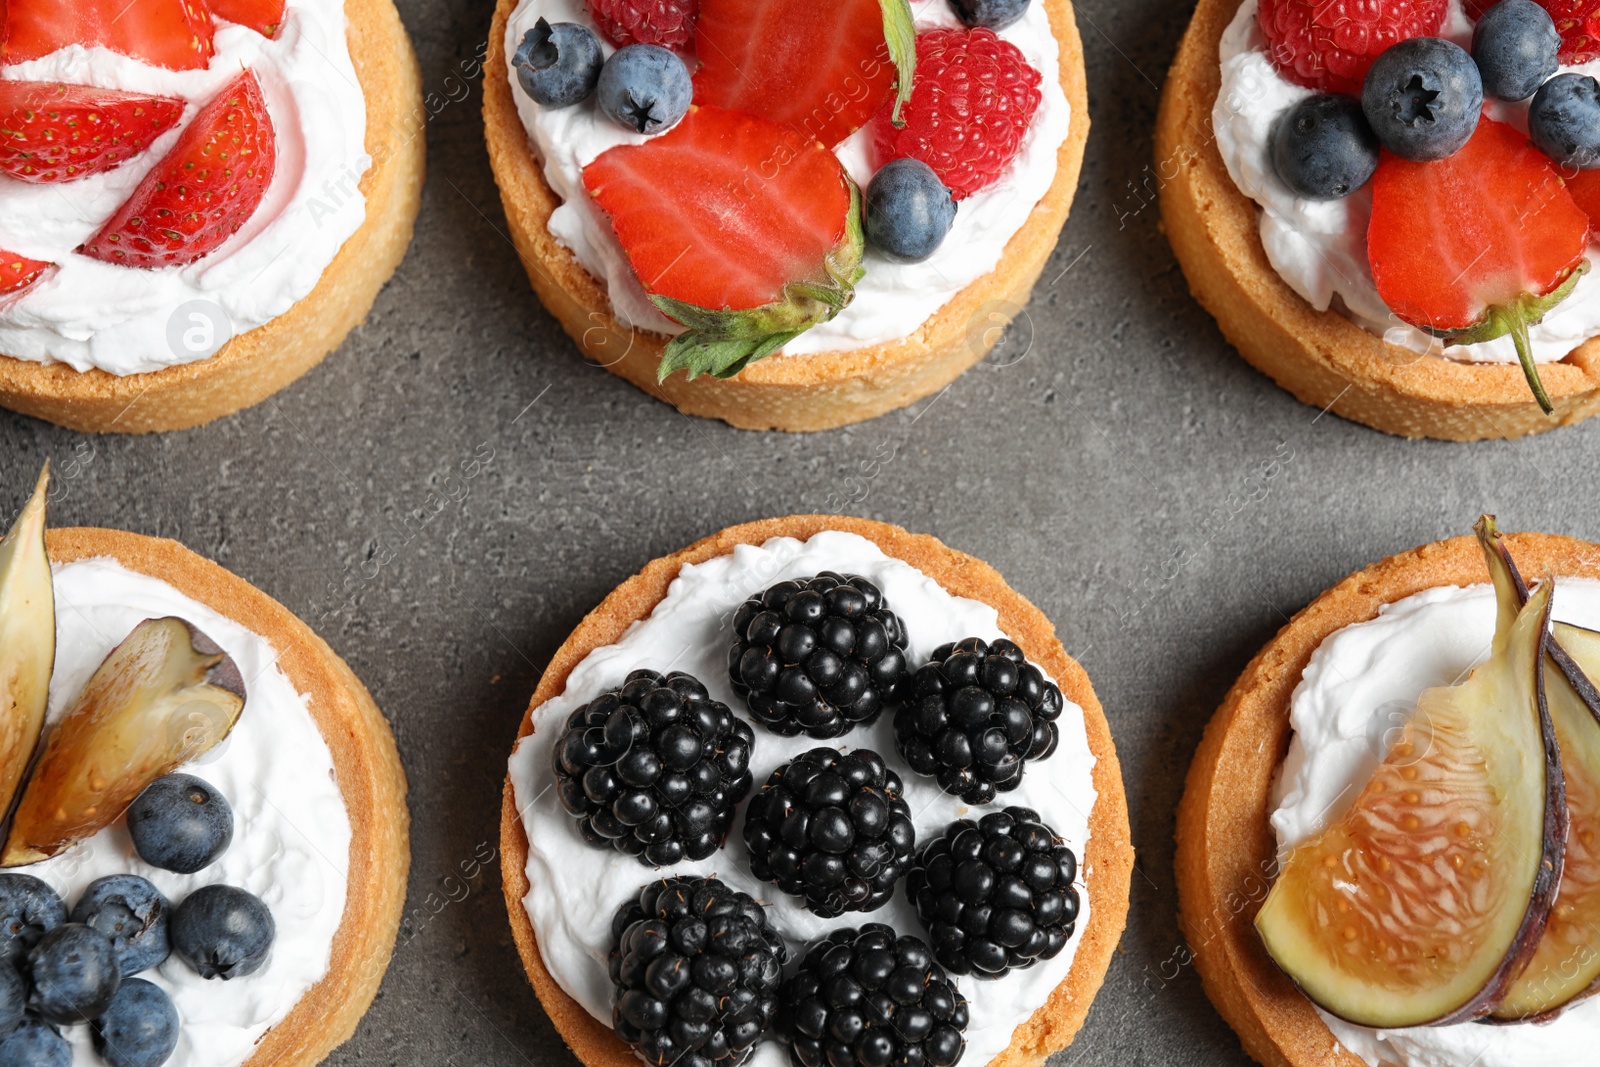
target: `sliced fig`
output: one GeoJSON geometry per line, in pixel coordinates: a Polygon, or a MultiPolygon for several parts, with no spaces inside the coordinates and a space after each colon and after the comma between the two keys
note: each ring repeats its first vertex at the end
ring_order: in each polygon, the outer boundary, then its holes
{"type": "Polygon", "coordinates": [[[55,649],[55,622],[52,575],[44,541],[49,468],[47,463],[38,476],[35,490],[4,540],[0,542],[0,825],[10,809],[38,744],[45,717],[55,649]]]}
{"type": "Polygon", "coordinates": [[[1427,690],[1351,808],[1318,836],[1291,851],[1255,922],[1271,958],[1322,1008],[1359,1025],[1388,1028],[1461,1022],[1492,1012],[1538,946],[1558,883],[1567,824],[1557,743],[1545,703],[1542,676],[1553,582],[1545,582],[1518,613],[1502,613],[1491,656],[1458,685],[1427,690]]]}
{"type": "MultiPolygon", "coordinates": [[[[1594,931],[1600,928],[1600,694],[1590,677],[1600,677],[1600,634],[1556,622],[1544,670],[1548,706],[1559,743],[1569,821],[1562,876],[1545,931],[1528,966],[1493,1013],[1493,1022],[1511,1022],[1547,1018],[1600,987],[1600,946],[1596,946],[1594,931]]],[[[1501,604],[1524,602],[1529,591],[1490,516],[1483,516],[1476,528],[1501,604]]]]}
{"type": "Polygon", "coordinates": [[[245,702],[245,687],[236,664],[210,638],[182,618],[169,617],[142,621],[101,663],[72,708],[50,733],[42,756],[17,809],[0,866],[16,866],[46,859],[116,820],[148,784],[207,751],[230,732],[245,702]]]}

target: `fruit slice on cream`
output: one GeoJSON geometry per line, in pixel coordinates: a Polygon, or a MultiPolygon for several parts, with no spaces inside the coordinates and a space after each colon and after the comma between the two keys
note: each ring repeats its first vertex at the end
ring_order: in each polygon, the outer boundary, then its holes
{"type": "Polygon", "coordinates": [[[55,620],[52,575],[44,541],[48,464],[40,473],[34,493],[0,546],[0,821],[9,810],[38,743],[45,717],[55,652],[55,620]]]}
{"type": "MultiPolygon", "coordinates": [[[[1392,1028],[1465,1021],[1492,1012],[1535,951],[1560,879],[1567,820],[1559,753],[1541,679],[1554,581],[1546,580],[1519,611],[1501,611],[1491,656],[1459,685],[1426,690],[1352,807],[1322,833],[1291,851],[1255,922],[1271,957],[1318,1006],[1355,1024],[1392,1028]]],[[[1502,592],[1515,610],[1515,594],[1502,592]]]]}
{"type": "Polygon", "coordinates": [[[245,703],[245,687],[236,663],[208,637],[184,619],[169,617],[143,621],[107,656],[63,719],[55,725],[16,812],[0,867],[38,862],[99,831],[120,816],[147,785],[209,750],[230,732],[245,703]]]}

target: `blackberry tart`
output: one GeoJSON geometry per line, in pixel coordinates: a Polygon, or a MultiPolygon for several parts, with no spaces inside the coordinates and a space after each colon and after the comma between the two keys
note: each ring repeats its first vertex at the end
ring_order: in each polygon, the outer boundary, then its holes
{"type": "MultiPolygon", "coordinates": [[[[605,959],[642,949],[612,924],[621,909],[641,903],[641,886],[708,880],[755,901],[795,962],[839,927],[827,912],[861,923],[846,907],[863,903],[897,947],[923,941],[920,960],[957,983],[967,999],[962,1064],[1034,1064],[1071,1042],[1098,989],[1125,917],[1132,855],[1114,746],[1087,677],[1056,642],[1050,623],[984,564],[928,538],[868,520],[801,515],[734,527],[649,565],[594,610],[557,652],[535,692],[509,764],[502,814],[503,880],[513,935],[535,992],[568,1044],[585,1064],[621,1067],[666,1051],[647,1034],[675,1021],[643,998],[676,1005],[677,986],[649,987],[648,962],[640,957],[627,972],[646,967],[644,994],[625,982],[620,996],[605,959]],[[972,809],[911,768],[895,748],[891,714],[881,714],[823,749],[803,732],[787,737],[755,724],[726,669],[741,605],[786,582],[793,591],[824,574],[839,575],[835,588],[870,583],[903,621],[906,662],[921,663],[943,645],[977,635],[990,646],[1010,640],[1062,694],[1050,776],[1027,774],[1008,798],[1035,811],[1082,860],[1076,928],[1059,952],[991,983],[955,977],[939,964],[910,899],[891,888],[911,862],[913,840],[937,837],[972,809]],[[754,730],[748,770],[756,782],[778,782],[745,801],[723,846],[702,859],[685,858],[654,870],[591,844],[560,796],[557,749],[577,713],[642,671],[687,673],[754,730]],[[848,877],[807,897],[803,876],[794,895],[762,879],[772,873],[806,874],[810,852],[817,870],[841,865],[848,877]],[[851,859],[858,835],[884,845],[851,859]]],[[[707,1062],[732,1062],[747,1035],[716,1044],[699,1029],[707,1002],[683,1003],[695,1025],[683,1034],[707,1062]]],[[[749,1061],[757,1067],[781,1067],[786,1052],[776,1040],[756,1044],[749,1061]]],[[[731,981],[727,968],[710,962],[686,974],[695,984],[731,981]]],[[[917,1009],[907,1001],[921,1063],[935,1063],[917,1009]]],[[[691,923],[679,957],[701,948],[701,927],[691,923]]],[[[870,1059],[884,1051],[877,1038],[858,1053],[870,1059]]],[[[784,1025],[774,1020],[765,1036],[777,1038],[784,1025]]],[[[938,1057],[948,1057],[951,1042],[941,1037],[938,1057]]],[[[657,930],[642,948],[658,951],[657,930]]]]}

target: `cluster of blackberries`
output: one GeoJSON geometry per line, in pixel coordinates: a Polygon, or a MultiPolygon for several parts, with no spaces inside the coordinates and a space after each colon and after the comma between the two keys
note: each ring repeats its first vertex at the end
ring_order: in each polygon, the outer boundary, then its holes
{"type": "Polygon", "coordinates": [[[846,753],[821,746],[776,769],[750,803],[743,830],[754,875],[802,898],[811,911],[827,918],[848,911],[872,911],[887,902],[914,857],[915,834],[901,781],[877,753],[862,749],[846,753]]]}
{"type": "Polygon", "coordinates": [[[1080,905],[1074,883],[1078,867],[1072,850],[1030,809],[1014,806],[973,820],[958,820],[922,849],[906,879],[907,894],[929,934],[937,960],[953,973],[996,977],[1056,956],[1072,936],[1080,905]]]}
{"type": "Polygon", "coordinates": [[[1026,760],[1048,758],[1060,740],[1056,721],[1065,706],[1061,692],[1009,640],[984,641],[972,638],[940,647],[910,680],[906,701],[896,713],[893,726],[899,751],[914,771],[935,777],[941,789],[972,804],[989,803],[999,791],[1010,791],[1020,784],[1026,760]]]}
{"type": "Polygon", "coordinates": [[[735,691],[746,701],[753,716],[773,732],[787,737],[803,733],[816,739],[829,739],[876,718],[881,711],[896,702],[907,675],[905,630],[900,619],[889,609],[879,588],[862,577],[825,572],[807,581],[782,581],[742,604],[734,618],[735,638],[729,654],[729,672],[735,691]]]}
{"type": "Polygon", "coordinates": [[[747,1059],[775,1014],[785,952],[782,941],[755,900],[714,878],[674,877],[644,885],[637,899],[626,903],[613,918],[610,976],[615,988],[613,1020],[616,1033],[653,1067],[735,1067],[747,1059]]]}
{"type": "Polygon", "coordinates": [[[584,839],[594,846],[616,848],[656,867],[705,858],[720,848],[730,828],[737,804],[748,794],[753,782],[748,768],[754,739],[752,729],[725,705],[710,698],[703,684],[689,674],[633,671],[620,688],[599,697],[571,714],[553,749],[553,761],[560,801],[577,820],[584,839]]]}

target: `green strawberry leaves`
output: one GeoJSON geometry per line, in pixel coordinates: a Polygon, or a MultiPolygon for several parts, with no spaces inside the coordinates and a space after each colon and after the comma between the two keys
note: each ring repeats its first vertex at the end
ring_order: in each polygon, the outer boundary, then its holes
{"type": "Polygon", "coordinates": [[[913,16],[907,0],[880,0],[883,16],[884,35],[890,58],[897,69],[896,93],[892,115],[892,123],[897,129],[905,125],[901,112],[912,93],[916,61],[916,34],[913,16]]]}

